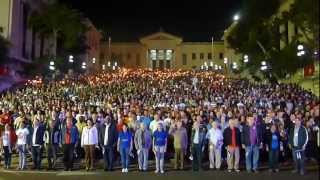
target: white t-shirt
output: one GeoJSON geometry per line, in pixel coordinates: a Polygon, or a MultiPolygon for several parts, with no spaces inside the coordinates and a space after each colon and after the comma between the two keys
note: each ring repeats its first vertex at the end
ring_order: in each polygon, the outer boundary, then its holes
{"type": "Polygon", "coordinates": [[[212,128],[208,131],[207,136],[208,140],[209,138],[210,143],[214,145],[218,145],[218,142],[223,140],[222,130],[221,132],[221,130],[217,128],[217,129],[212,128]]]}
{"type": "Polygon", "coordinates": [[[10,146],[10,132],[9,131],[5,131],[3,134],[2,139],[3,146],[10,146]]]}
{"type": "Polygon", "coordinates": [[[24,129],[19,129],[16,131],[17,137],[17,145],[23,145],[27,144],[27,137],[29,134],[29,130],[26,128],[22,128],[24,129]]]}

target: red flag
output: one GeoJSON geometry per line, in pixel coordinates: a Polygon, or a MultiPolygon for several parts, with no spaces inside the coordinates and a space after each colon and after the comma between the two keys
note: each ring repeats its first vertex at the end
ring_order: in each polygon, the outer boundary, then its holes
{"type": "Polygon", "coordinates": [[[315,69],[315,68],[314,64],[311,64],[304,67],[304,75],[305,77],[309,76],[313,76],[315,69]]]}

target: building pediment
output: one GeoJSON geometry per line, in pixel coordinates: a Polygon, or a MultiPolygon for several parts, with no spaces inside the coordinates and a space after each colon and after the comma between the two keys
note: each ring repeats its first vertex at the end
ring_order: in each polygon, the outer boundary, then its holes
{"type": "Polygon", "coordinates": [[[148,44],[155,41],[169,41],[177,43],[175,44],[180,44],[182,42],[182,38],[168,33],[162,32],[158,32],[153,34],[152,34],[141,38],[140,41],[143,44],[148,44]]]}

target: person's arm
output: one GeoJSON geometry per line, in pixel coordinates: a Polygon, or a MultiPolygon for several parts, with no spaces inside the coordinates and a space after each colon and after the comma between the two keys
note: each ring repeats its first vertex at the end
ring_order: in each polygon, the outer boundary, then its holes
{"type": "Polygon", "coordinates": [[[138,136],[139,130],[135,132],[134,140],[134,144],[137,151],[139,150],[138,138],[139,134],[138,136]]]}
{"type": "Polygon", "coordinates": [[[248,127],[244,126],[243,130],[240,135],[241,139],[242,148],[245,149],[246,148],[245,144],[246,132],[247,134],[246,130],[247,132],[247,128],[248,127]]]}
{"type": "Polygon", "coordinates": [[[117,146],[117,151],[120,152],[120,137],[118,137],[117,146]]]}
{"type": "Polygon", "coordinates": [[[306,128],[304,127],[303,127],[306,139],[305,137],[305,141],[302,147],[303,151],[304,150],[306,149],[306,145],[307,145],[309,139],[308,134],[308,132],[306,128]]]}
{"type": "Polygon", "coordinates": [[[86,131],[86,127],[85,127],[82,132],[81,137],[81,145],[80,143],[81,147],[83,147],[84,143],[84,138],[86,131]]]}

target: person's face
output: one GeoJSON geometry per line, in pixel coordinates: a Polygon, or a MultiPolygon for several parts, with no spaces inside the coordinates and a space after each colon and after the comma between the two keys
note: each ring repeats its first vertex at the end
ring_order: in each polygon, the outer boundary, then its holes
{"type": "Polygon", "coordinates": [[[141,122],[140,127],[142,130],[145,130],[145,125],[146,124],[142,123],[141,122]]]}
{"type": "Polygon", "coordinates": [[[36,127],[39,125],[39,120],[35,119],[37,120],[34,120],[33,124],[35,128],[36,127]]]}
{"type": "Polygon", "coordinates": [[[273,125],[271,127],[271,131],[273,134],[276,130],[276,127],[277,126],[273,125]]]}
{"type": "Polygon", "coordinates": [[[213,121],[212,124],[212,128],[217,129],[217,122],[213,121]]]}
{"type": "Polygon", "coordinates": [[[158,123],[157,129],[158,131],[162,131],[162,126],[159,124],[158,123]]]}
{"type": "Polygon", "coordinates": [[[92,121],[88,120],[87,121],[87,124],[90,128],[93,124],[92,121]]]}
{"type": "Polygon", "coordinates": [[[234,120],[229,120],[229,124],[230,128],[233,128],[234,126],[234,120]]]}
{"type": "Polygon", "coordinates": [[[5,130],[8,131],[10,130],[10,128],[9,124],[6,124],[5,126],[5,130]]]}
{"type": "Polygon", "coordinates": [[[128,126],[124,125],[122,127],[123,132],[127,132],[127,127],[128,126]]]}
{"type": "Polygon", "coordinates": [[[301,127],[301,120],[297,118],[295,120],[295,125],[299,127],[300,125],[301,127]]]}
{"type": "Polygon", "coordinates": [[[254,124],[254,118],[253,117],[249,117],[248,120],[248,124],[249,126],[253,126],[254,124]]]}
{"type": "Polygon", "coordinates": [[[179,121],[177,123],[177,128],[181,129],[180,128],[182,127],[182,123],[183,122],[179,121]]]}

